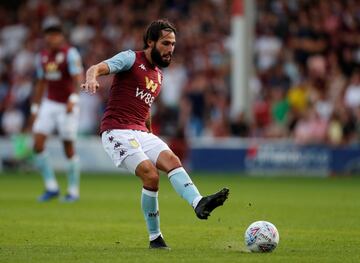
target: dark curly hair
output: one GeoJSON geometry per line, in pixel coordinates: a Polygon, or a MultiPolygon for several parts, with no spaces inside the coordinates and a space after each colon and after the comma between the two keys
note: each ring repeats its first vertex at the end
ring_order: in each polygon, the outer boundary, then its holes
{"type": "Polygon", "coordinates": [[[161,36],[161,31],[164,30],[168,32],[172,32],[176,35],[177,32],[175,26],[167,20],[165,19],[160,19],[150,23],[147,28],[143,37],[144,46],[144,50],[150,46],[147,44],[148,40],[157,41],[158,41],[161,36]]]}

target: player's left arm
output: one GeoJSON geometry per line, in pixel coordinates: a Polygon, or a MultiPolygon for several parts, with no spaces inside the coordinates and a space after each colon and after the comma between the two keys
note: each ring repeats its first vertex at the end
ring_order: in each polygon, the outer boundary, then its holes
{"type": "Polygon", "coordinates": [[[76,49],[74,48],[70,48],[67,55],[68,67],[70,74],[72,77],[73,83],[75,87],[75,89],[73,93],[69,96],[67,104],[67,113],[68,113],[72,112],[75,105],[78,104],[79,100],[79,96],[80,86],[84,78],[83,73],[83,67],[80,55],[76,49]]]}

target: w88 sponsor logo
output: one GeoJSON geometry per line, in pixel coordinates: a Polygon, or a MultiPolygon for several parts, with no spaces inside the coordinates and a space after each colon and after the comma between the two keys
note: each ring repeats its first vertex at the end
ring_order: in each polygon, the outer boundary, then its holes
{"type": "Polygon", "coordinates": [[[149,107],[151,106],[155,99],[155,97],[149,92],[145,92],[144,90],[140,90],[139,87],[137,87],[135,96],[143,101],[148,105],[149,105],[149,107]]]}

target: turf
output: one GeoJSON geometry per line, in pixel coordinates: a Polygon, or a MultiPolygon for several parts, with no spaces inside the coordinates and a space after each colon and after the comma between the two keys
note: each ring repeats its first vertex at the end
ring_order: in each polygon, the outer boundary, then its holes
{"type": "MultiPolygon", "coordinates": [[[[221,186],[227,186],[231,189],[230,197],[224,206],[214,211],[209,220],[200,221],[186,202],[178,197],[164,175],[161,180],[159,201],[160,205],[162,231],[168,244],[172,247],[171,251],[149,251],[145,225],[140,206],[140,182],[135,177],[116,175],[83,175],[81,201],[73,204],[66,204],[55,201],[45,204],[35,202],[42,189],[40,176],[33,174],[6,173],[0,175],[0,262],[47,262],[112,262],[315,262],[360,262],[360,178],[255,178],[222,174],[212,175],[196,174],[192,178],[204,195],[217,191],[221,186]],[[273,253],[267,254],[247,253],[243,243],[243,233],[250,223],[258,220],[268,220],[276,225],[280,233],[280,242],[278,247],[273,253]]],[[[66,182],[64,176],[59,176],[60,183],[64,190],[66,182]]]]}

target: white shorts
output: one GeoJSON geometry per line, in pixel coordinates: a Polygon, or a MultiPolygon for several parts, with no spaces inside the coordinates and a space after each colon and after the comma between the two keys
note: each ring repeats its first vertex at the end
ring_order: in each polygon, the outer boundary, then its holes
{"type": "Polygon", "coordinates": [[[160,153],[165,150],[170,150],[167,144],[154,134],[141,131],[125,129],[114,129],[102,133],[102,143],[105,150],[117,167],[125,168],[130,172],[134,174],[137,166],[143,161],[148,159],[155,165],[160,153]]]}
{"type": "Polygon", "coordinates": [[[79,110],[78,106],[74,107],[73,112],[70,113],[66,113],[66,104],[53,101],[52,100],[44,99],[40,107],[39,112],[34,124],[33,128],[33,132],[48,135],[53,134],[56,128],[61,139],[66,140],[74,141],[77,135],[79,115],[79,110]]]}

